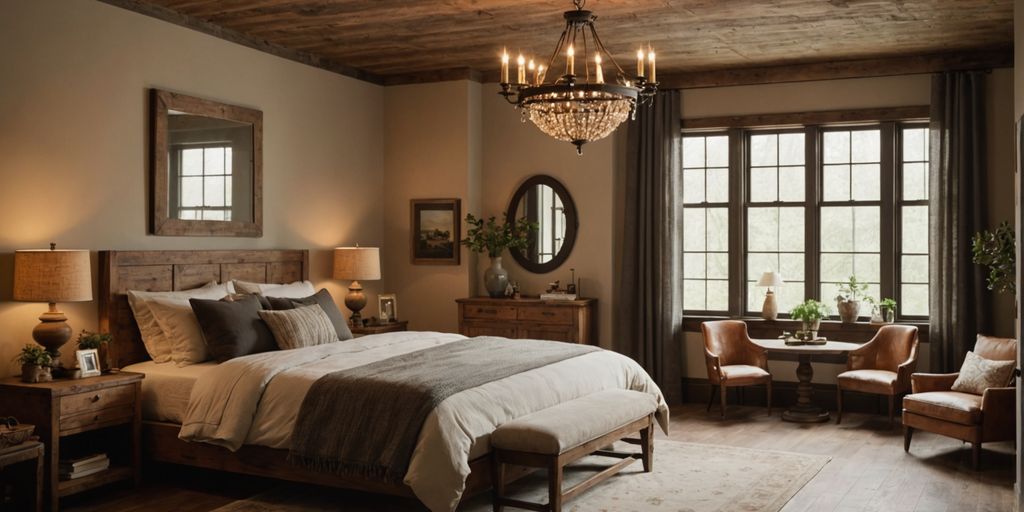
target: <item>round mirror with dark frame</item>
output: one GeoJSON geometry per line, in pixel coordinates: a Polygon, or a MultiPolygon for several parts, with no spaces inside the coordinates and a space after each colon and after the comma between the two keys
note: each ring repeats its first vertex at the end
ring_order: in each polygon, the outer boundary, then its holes
{"type": "Polygon", "coordinates": [[[536,175],[526,180],[517,190],[512,198],[507,211],[507,223],[513,223],[519,219],[524,218],[537,224],[538,229],[532,232],[529,246],[524,249],[511,249],[510,253],[519,265],[528,271],[535,273],[545,273],[553,271],[563,264],[572,251],[578,227],[578,218],[574,203],[566,188],[555,178],[545,175],[536,175]]]}

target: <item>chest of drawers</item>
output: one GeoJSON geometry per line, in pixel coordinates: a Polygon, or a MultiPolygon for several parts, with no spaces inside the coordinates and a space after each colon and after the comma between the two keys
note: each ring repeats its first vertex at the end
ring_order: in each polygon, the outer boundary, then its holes
{"type": "Polygon", "coordinates": [[[571,301],[544,301],[537,299],[495,299],[484,297],[457,299],[459,310],[459,329],[461,334],[468,336],[498,336],[517,339],[541,339],[586,344],[596,344],[595,326],[596,299],[579,299],[571,301]]]}

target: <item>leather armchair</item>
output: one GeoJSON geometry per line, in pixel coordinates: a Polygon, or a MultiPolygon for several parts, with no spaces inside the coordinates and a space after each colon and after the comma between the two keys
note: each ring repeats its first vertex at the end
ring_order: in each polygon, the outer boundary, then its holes
{"type": "MultiPolygon", "coordinates": [[[[959,374],[930,374],[916,373],[911,376],[912,393],[904,398],[903,408],[904,448],[908,453],[914,430],[919,429],[972,443],[972,464],[976,470],[979,465],[982,442],[1015,440],[1015,387],[987,388],[982,395],[951,391],[952,386],[959,374]]],[[[1017,341],[1009,338],[1000,338],[978,335],[974,351],[979,356],[993,360],[1016,360],[1017,341]]]]}
{"type": "Polygon", "coordinates": [[[724,418],[726,405],[726,391],[728,387],[752,386],[762,384],[766,385],[768,414],[771,415],[772,376],[768,370],[766,349],[756,344],[750,339],[745,322],[733,320],[703,322],[701,326],[704,339],[706,367],[711,386],[707,410],[710,411],[718,387],[720,395],[720,414],[724,418]]]}
{"type": "Polygon", "coordinates": [[[916,368],[918,347],[918,327],[901,325],[886,325],[881,327],[870,341],[848,354],[847,370],[837,376],[837,424],[841,423],[843,391],[852,391],[884,395],[888,396],[888,417],[890,428],[893,424],[896,398],[910,392],[910,377],[916,368]]]}

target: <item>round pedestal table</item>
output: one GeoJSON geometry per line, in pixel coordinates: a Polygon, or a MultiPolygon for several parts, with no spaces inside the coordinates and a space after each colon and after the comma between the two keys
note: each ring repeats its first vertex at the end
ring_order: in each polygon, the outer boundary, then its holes
{"type": "Polygon", "coordinates": [[[797,401],[795,405],[783,413],[782,419],[786,421],[802,423],[828,422],[830,416],[828,411],[814,404],[812,400],[813,390],[812,384],[813,374],[812,360],[813,356],[829,355],[834,356],[844,356],[849,352],[861,346],[861,344],[835,341],[829,341],[822,345],[786,345],[783,340],[755,339],[755,343],[767,349],[769,357],[785,355],[796,355],[798,362],[796,373],[798,379],[797,394],[797,401]]]}

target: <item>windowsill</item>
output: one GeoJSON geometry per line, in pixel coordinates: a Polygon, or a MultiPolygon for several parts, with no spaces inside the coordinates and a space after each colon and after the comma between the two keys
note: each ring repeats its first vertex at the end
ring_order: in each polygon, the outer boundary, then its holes
{"type": "MultiPolygon", "coordinates": [[[[685,332],[701,332],[700,324],[705,321],[726,320],[730,319],[741,320],[747,323],[752,337],[777,337],[784,331],[793,332],[802,329],[802,323],[796,320],[780,319],[773,321],[765,320],[759,317],[697,316],[684,316],[683,323],[685,332]]],[[[845,324],[836,320],[822,320],[819,333],[828,338],[842,338],[844,333],[855,341],[867,341],[884,324],[878,325],[871,324],[866,321],[850,324],[845,324]]],[[[924,320],[915,321],[896,321],[895,325],[911,325],[918,327],[920,343],[928,343],[928,322],[924,320]]]]}

